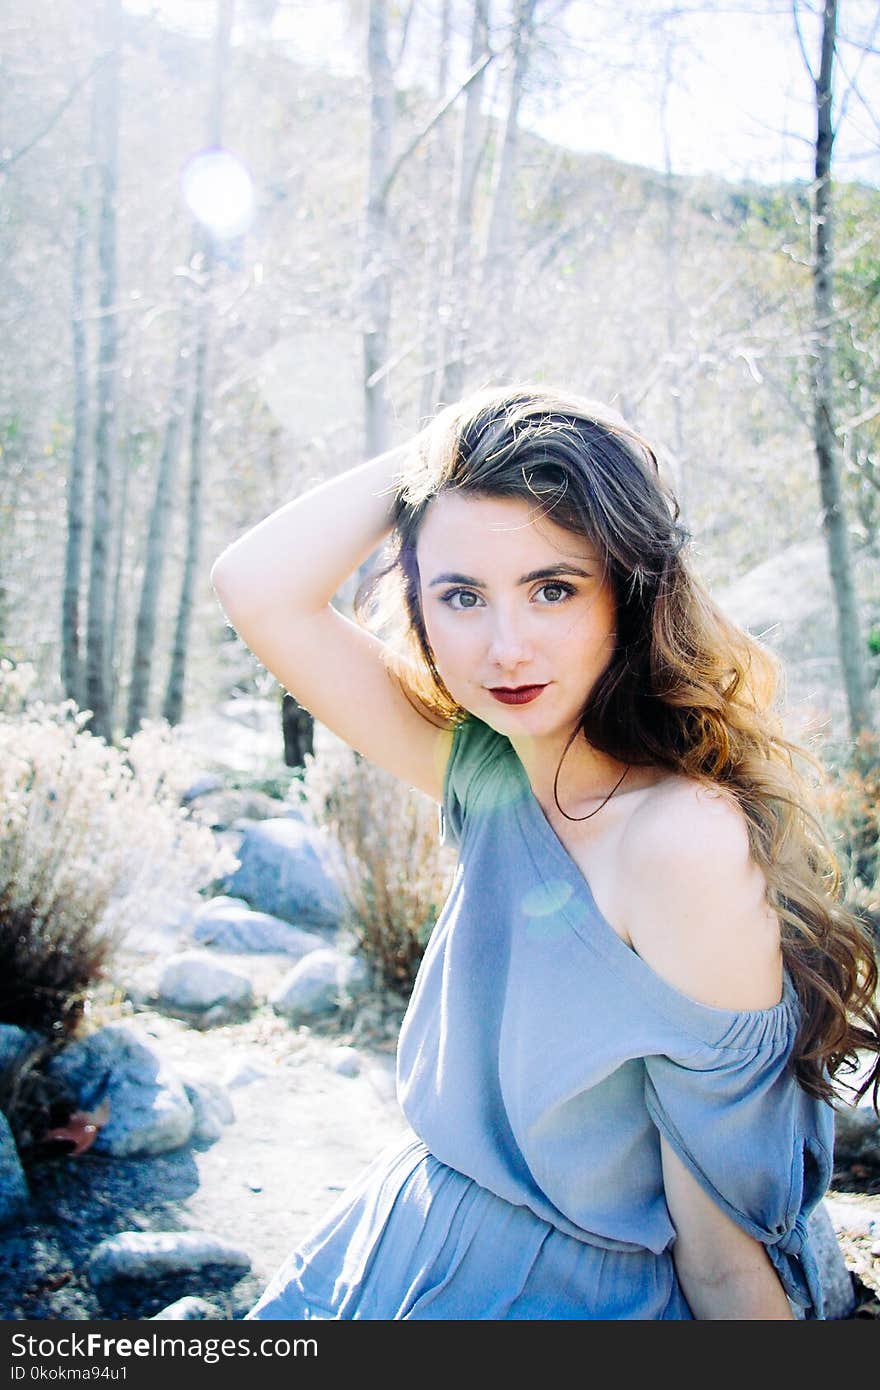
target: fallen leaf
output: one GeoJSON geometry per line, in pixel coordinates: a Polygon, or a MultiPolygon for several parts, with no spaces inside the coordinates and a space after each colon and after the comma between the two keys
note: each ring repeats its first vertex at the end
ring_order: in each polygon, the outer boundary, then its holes
{"type": "Polygon", "coordinates": [[[72,1113],[64,1124],[50,1130],[44,1134],[42,1142],[61,1146],[69,1156],[78,1156],[87,1151],[95,1141],[100,1130],[108,1121],[110,1113],[109,1098],[105,1098],[94,1111],[77,1111],[72,1113]]]}

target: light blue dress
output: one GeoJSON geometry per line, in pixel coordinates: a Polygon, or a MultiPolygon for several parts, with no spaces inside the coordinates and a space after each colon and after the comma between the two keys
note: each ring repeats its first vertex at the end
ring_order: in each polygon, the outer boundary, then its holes
{"type": "Polygon", "coordinates": [[[822,1318],[821,1288],[806,1219],[831,1181],[834,1110],[803,1091],[789,1064],[800,1007],[788,973],[780,1003],[763,1010],[726,1010],[699,1004],[659,977],[602,917],[581,871],[552,829],[508,740],[472,717],[456,729],[445,781],[441,828],[460,850],[452,889],[425,952],[400,1035],[397,1067],[398,1097],[416,1138],[387,1147],[340,1197],[278,1271],[249,1317],[305,1319],[691,1319],[670,1252],[675,1236],[664,1196],[659,1137],[661,1132],[711,1197],[751,1235],[763,1243],[790,1299],[810,1318],[822,1318]]]}

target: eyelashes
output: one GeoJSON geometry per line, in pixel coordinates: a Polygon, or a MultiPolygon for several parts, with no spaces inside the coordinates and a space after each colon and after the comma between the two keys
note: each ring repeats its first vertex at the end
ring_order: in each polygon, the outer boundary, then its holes
{"type": "MultiPolygon", "coordinates": [[[[483,597],[474,590],[458,587],[447,591],[440,596],[442,602],[454,611],[469,611],[486,605],[483,597]],[[454,601],[463,599],[476,600],[473,602],[454,601]]],[[[537,606],[560,607],[578,592],[573,585],[560,581],[546,581],[535,590],[535,594],[551,591],[558,593],[559,597],[547,599],[537,606]]]]}

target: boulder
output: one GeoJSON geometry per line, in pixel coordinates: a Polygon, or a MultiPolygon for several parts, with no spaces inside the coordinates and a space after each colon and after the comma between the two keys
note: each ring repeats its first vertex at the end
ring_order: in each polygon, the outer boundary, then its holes
{"type": "Polygon", "coordinates": [[[360,1073],[360,1055],[355,1048],[348,1046],[340,1046],[333,1049],[329,1055],[330,1064],[335,1072],[343,1076],[354,1077],[360,1073]]]}
{"type": "Polygon", "coordinates": [[[234,953],[263,953],[286,954],[299,959],[310,951],[322,948],[326,943],[322,937],[304,930],[279,917],[253,910],[241,899],[227,896],[218,896],[206,902],[195,914],[193,937],[201,943],[234,953]]]}
{"type": "Polygon", "coordinates": [[[810,1215],[808,1226],[811,1241],[819,1269],[824,1303],[824,1316],[826,1320],[838,1320],[847,1318],[852,1314],[856,1302],[852,1279],[844,1260],[830,1212],[825,1202],[820,1202],[810,1215]]]}
{"type": "Polygon", "coordinates": [[[309,953],[283,979],[269,1000],[273,1008],[291,1023],[299,1023],[334,1012],[339,1006],[368,987],[369,973],[363,958],[327,948],[309,953]]]}
{"type": "Polygon", "coordinates": [[[109,1119],[100,1131],[94,1145],[95,1152],[120,1157],[151,1155],[178,1149],[190,1140],[196,1118],[180,1079],[166,1068],[161,1056],[134,1035],[124,1024],[110,1023],[84,1039],[72,1043],[52,1060],[47,1071],[65,1087],[79,1109],[94,1110],[105,1098],[109,1104],[109,1119]]]}
{"type": "Polygon", "coordinates": [[[196,1142],[213,1142],[220,1138],[224,1127],[234,1121],[235,1115],[231,1099],[226,1088],[219,1083],[211,1080],[182,1076],[183,1084],[194,1113],[194,1125],[192,1137],[196,1142]]]}
{"type": "Polygon", "coordinates": [[[252,824],[245,830],[237,852],[240,862],[239,867],[224,883],[223,892],[245,899],[252,908],[309,928],[336,929],[344,910],[340,890],[328,871],[334,852],[333,843],[325,833],[294,817],[283,816],[252,824]]]}
{"type": "Polygon", "coordinates": [[[250,1269],[251,1262],[248,1254],[230,1242],[203,1231],[182,1231],[160,1232],[127,1231],[101,1241],[89,1258],[87,1269],[89,1280],[94,1285],[106,1284],[119,1279],[162,1279],[169,1275],[196,1273],[212,1265],[244,1270],[250,1269]]]}
{"type": "Polygon", "coordinates": [[[27,1183],[10,1126],[5,1114],[0,1110],[0,1228],[5,1228],[18,1222],[25,1213],[30,1197],[27,1183]]]}
{"type": "Polygon", "coordinates": [[[181,804],[186,805],[199,798],[209,793],[223,790],[224,784],[222,778],[213,773],[205,773],[198,777],[185,789],[180,798],[181,804]]]}
{"type": "Polygon", "coordinates": [[[153,1316],[152,1320],[224,1320],[224,1314],[205,1299],[195,1296],[188,1296],[180,1299],[164,1308],[153,1316]]]}
{"type": "Polygon", "coordinates": [[[207,952],[194,950],[173,955],[165,964],[158,984],[158,1005],[190,1011],[206,1011],[218,1005],[235,1008],[251,1005],[253,998],[253,988],[249,979],[237,972],[215,962],[207,952]]]}

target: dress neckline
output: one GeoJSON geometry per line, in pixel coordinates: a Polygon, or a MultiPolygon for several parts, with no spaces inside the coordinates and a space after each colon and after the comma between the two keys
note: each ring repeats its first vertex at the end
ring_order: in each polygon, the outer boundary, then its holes
{"type": "Polygon", "coordinates": [[[535,826],[557,867],[549,877],[541,857],[533,854],[536,867],[547,886],[562,873],[573,892],[559,907],[580,938],[604,956],[610,965],[626,976],[643,994],[647,992],[662,1009],[684,1025],[705,1030],[707,1023],[718,1025],[748,1024],[773,1026],[787,1022],[797,997],[788,969],[783,965],[783,995],[776,1004],[760,1009],[730,1009],[704,1004],[685,993],[659,975],[637,951],[626,943],[599,908],[586,875],[556,833],[534,792],[524,765],[508,739],[509,751],[524,794],[518,801],[527,843],[532,847],[529,829],[535,826]],[[588,918],[574,904],[577,897],[589,908],[588,918]]]}

